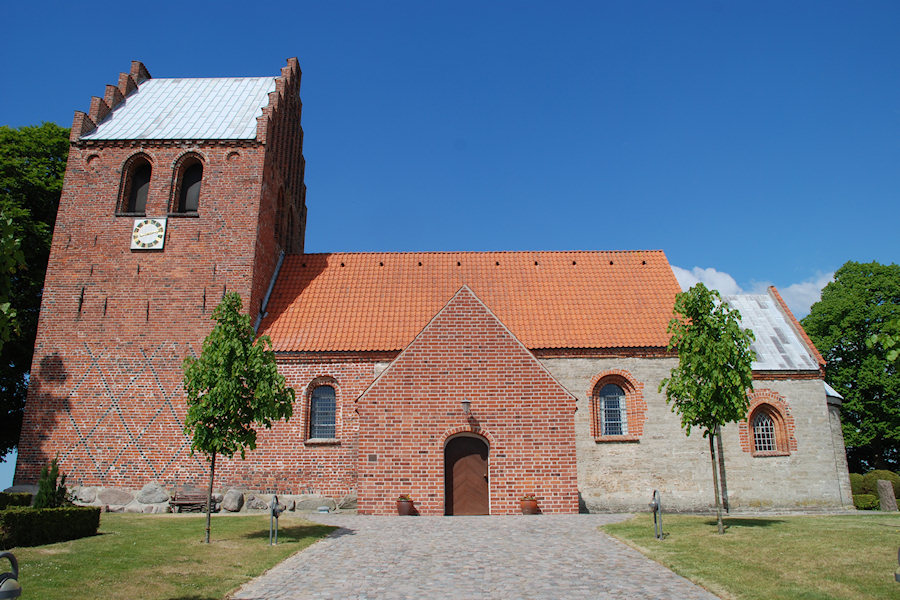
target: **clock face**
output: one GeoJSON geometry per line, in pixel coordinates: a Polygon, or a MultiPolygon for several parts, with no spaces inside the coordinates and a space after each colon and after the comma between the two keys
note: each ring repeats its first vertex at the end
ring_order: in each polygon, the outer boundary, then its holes
{"type": "Polygon", "coordinates": [[[142,250],[158,250],[163,248],[165,238],[166,218],[146,218],[144,219],[136,219],[134,222],[131,241],[131,249],[142,250]]]}

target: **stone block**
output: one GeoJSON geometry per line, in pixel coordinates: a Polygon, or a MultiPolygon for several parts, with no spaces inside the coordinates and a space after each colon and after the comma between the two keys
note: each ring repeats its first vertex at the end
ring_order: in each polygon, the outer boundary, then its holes
{"type": "Polygon", "coordinates": [[[357,509],[357,497],[355,494],[343,496],[337,504],[337,508],[344,510],[353,510],[357,509]]]}
{"type": "Polygon", "coordinates": [[[169,495],[167,491],[163,486],[156,482],[149,482],[139,491],[136,497],[137,501],[144,504],[154,504],[169,501],[169,495]]]}
{"type": "Polygon", "coordinates": [[[295,509],[298,511],[317,512],[320,506],[327,506],[330,511],[335,509],[337,505],[334,499],[326,496],[318,495],[305,494],[303,495],[297,496],[295,509]]]}
{"type": "Polygon", "coordinates": [[[222,507],[225,511],[232,512],[239,512],[242,508],[244,504],[244,495],[241,490],[233,489],[229,489],[222,500],[222,507]]]}
{"type": "Polygon", "coordinates": [[[93,487],[79,487],[74,490],[74,497],[77,502],[88,504],[93,503],[97,497],[97,489],[93,487]]]}
{"type": "Polygon", "coordinates": [[[97,500],[102,504],[111,505],[118,505],[123,506],[131,503],[134,499],[134,495],[126,490],[118,488],[102,488],[97,495],[97,500]]]}
{"type": "Polygon", "coordinates": [[[892,483],[890,481],[878,479],[877,482],[877,487],[880,503],[880,510],[894,512],[898,511],[898,507],[892,483]]]}

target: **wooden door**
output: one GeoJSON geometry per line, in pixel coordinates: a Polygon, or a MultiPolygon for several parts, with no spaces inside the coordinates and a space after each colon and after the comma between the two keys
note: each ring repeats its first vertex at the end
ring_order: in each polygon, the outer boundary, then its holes
{"type": "Polygon", "coordinates": [[[488,486],[488,446],[482,439],[473,437],[457,437],[449,441],[445,449],[445,515],[489,515],[488,486]]]}

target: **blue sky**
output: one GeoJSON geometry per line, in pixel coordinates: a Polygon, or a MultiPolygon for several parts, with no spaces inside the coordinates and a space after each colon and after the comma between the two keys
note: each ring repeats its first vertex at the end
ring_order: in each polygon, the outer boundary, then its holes
{"type": "MultiPolygon", "coordinates": [[[[157,77],[276,75],[290,55],[300,59],[308,193],[307,251],[663,249],[684,283],[702,280],[730,293],[777,285],[799,317],[804,315],[831,273],[847,260],[898,262],[900,200],[900,4],[894,1],[840,2],[454,2],[296,2],[240,3],[125,3],[87,8],[77,3],[12,3],[2,9],[7,25],[0,41],[0,124],[18,126],[51,121],[70,127],[74,110],[81,110],[137,58],[157,77]]],[[[9,480],[0,464],[0,490],[9,480]]]]}

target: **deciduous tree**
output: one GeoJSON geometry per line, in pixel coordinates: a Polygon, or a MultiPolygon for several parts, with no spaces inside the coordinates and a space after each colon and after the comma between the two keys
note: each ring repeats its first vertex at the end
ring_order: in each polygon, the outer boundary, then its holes
{"type": "Polygon", "coordinates": [[[679,363],[659,385],[660,392],[665,390],[667,402],[673,403],[673,410],[678,412],[687,435],[696,427],[702,429],[704,437],[709,439],[717,515],[718,532],[725,533],[722,520],[714,437],[719,426],[745,419],[749,404],[748,392],[752,390],[752,362],[756,356],[750,347],[754,337],[752,332],[741,328],[740,312],[727,306],[717,291],[707,289],[701,282],[687,291],[676,295],[674,314],[667,331],[671,334],[669,349],[678,351],[679,363]]]}
{"type": "Polygon", "coordinates": [[[15,329],[0,350],[0,461],[18,442],[24,408],[28,375],[32,361],[43,285],[69,147],[69,130],[51,123],[39,126],[18,128],[0,127],[0,212],[13,220],[13,238],[19,240],[24,263],[8,280],[9,287],[7,299],[1,302],[9,302],[9,310],[15,312],[15,329]]]}
{"type": "Polygon", "coordinates": [[[285,385],[284,377],[278,373],[270,340],[266,335],[256,339],[249,315],[241,314],[242,304],[240,295],[232,292],[225,295],[211,316],[217,323],[203,343],[201,357],[186,357],[183,363],[185,389],[188,407],[184,430],[192,438],[191,449],[206,454],[210,462],[210,470],[207,503],[206,543],[210,542],[210,515],[216,456],[221,455],[231,457],[239,451],[243,459],[247,450],[256,448],[256,426],[270,428],[277,420],[291,418],[294,391],[285,385]]]}
{"type": "Polygon", "coordinates": [[[891,323],[900,318],[900,264],[859,263],[850,261],[836,271],[834,280],[823,289],[820,301],[812,306],[809,314],[802,322],[804,328],[827,362],[825,379],[844,397],[841,412],[848,462],[851,472],[865,472],[874,468],[896,470],[900,461],[900,374],[897,363],[889,356],[895,348],[889,338],[893,335],[891,323]],[[869,343],[874,336],[886,335],[882,342],[869,343]]]}

